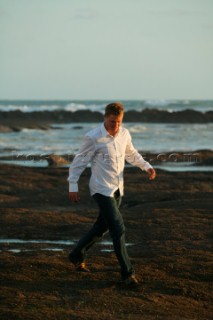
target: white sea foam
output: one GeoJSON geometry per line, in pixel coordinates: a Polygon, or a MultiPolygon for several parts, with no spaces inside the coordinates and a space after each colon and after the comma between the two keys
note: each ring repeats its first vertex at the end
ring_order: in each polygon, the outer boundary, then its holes
{"type": "MultiPolygon", "coordinates": [[[[74,112],[80,110],[88,110],[102,112],[103,114],[105,106],[111,101],[89,101],[83,101],[24,101],[26,102],[18,101],[0,101],[0,111],[9,112],[18,110],[22,112],[54,111],[61,110],[74,112]]],[[[155,108],[161,110],[177,111],[183,110],[188,108],[203,112],[213,110],[213,101],[208,100],[204,101],[182,100],[175,100],[160,99],[156,100],[135,100],[123,101],[126,111],[131,110],[141,111],[147,108],[151,109],[155,108]]]]}
{"type": "Polygon", "coordinates": [[[143,125],[135,124],[129,127],[129,131],[132,133],[142,133],[147,130],[147,127],[143,125]]]}
{"type": "MultiPolygon", "coordinates": [[[[213,149],[212,140],[213,142],[213,123],[203,124],[177,124],[129,123],[124,123],[124,125],[131,133],[134,146],[139,150],[153,151],[156,152],[178,150],[183,150],[191,151],[199,149],[213,149]]],[[[74,129],[77,124],[71,123],[73,124],[65,124],[55,125],[61,129],[51,129],[47,131],[25,129],[20,132],[0,133],[0,146],[1,156],[8,155],[8,150],[15,150],[10,154],[16,156],[14,155],[25,154],[70,154],[75,153],[83,141],[86,132],[97,126],[97,123],[78,123],[78,130],[74,129]]]]}
{"type": "Polygon", "coordinates": [[[163,99],[159,99],[157,100],[145,100],[145,105],[151,106],[154,107],[162,107],[167,106],[171,104],[179,102],[176,100],[169,100],[163,99]]]}
{"type": "Polygon", "coordinates": [[[65,111],[69,111],[74,112],[80,110],[87,110],[88,108],[87,106],[83,104],[71,103],[69,104],[67,104],[64,108],[65,111]]]}

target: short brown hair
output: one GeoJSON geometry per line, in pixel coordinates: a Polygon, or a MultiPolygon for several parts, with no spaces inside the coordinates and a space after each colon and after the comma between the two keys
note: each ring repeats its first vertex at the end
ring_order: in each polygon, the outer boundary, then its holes
{"type": "Polygon", "coordinates": [[[114,115],[118,116],[124,113],[124,108],[122,103],[120,102],[114,102],[116,103],[111,103],[106,106],[105,109],[105,116],[114,115]]]}

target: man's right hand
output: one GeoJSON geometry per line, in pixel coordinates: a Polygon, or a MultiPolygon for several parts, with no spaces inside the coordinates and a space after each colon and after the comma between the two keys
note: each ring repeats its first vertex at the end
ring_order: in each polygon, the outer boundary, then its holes
{"type": "Polygon", "coordinates": [[[80,200],[80,196],[79,198],[78,192],[69,192],[69,199],[73,202],[77,202],[80,200]]]}
{"type": "Polygon", "coordinates": [[[156,177],[156,172],[153,168],[149,168],[147,171],[147,173],[149,177],[150,180],[154,180],[156,177]]]}

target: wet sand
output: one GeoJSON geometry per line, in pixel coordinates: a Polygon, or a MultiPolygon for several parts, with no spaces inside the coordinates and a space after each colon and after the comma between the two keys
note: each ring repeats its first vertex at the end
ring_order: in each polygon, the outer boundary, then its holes
{"type": "MultiPolygon", "coordinates": [[[[129,244],[128,251],[140,282],[137,289],[126,289],[120,283],[119,267],[111,246],[104,247],[100,242],[90,250],[87,261],[92,273],[77,273],[69,262],[67,256],[73,245],[67,245],[66,241],[76,241],[93,223],[97,214],[96,205],[90,197],[88,189],[89,169],[84,172],[80,181],[81,201],[73,206],[68,199],[67,168],[31,168],[0,164],[0,207],[1,239],[43,240],[41,242],[11,243],[7,242],[1,243],[1,289],[0,312],[2,320],[73,319],[209,319],[213,317],[212,280],[212,212],[213,172],[169,172],[157,170],[157,180],[149,181],[144,173],[137,168],[125,168],[125,194],[121,207],[126,227],[126,240],[129,244]],[[44,240],[55,241],[47,244],[44,240]],[[63,239],[66,243],[56,243],[63,239]]],[[[107,234],[103,240],[111,241],[107,234]]]]}

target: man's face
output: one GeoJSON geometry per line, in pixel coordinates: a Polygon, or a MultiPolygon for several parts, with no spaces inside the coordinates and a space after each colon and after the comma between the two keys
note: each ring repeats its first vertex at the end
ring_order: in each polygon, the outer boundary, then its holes
{"type": "Polygon", "coordinates": [[[104,118],[104,124],[107,131],[112,135],[116,134],[118,132],[119,128],[122,123],[123,118],[123,114],[116,116],[118,115],[114,115],[110,114],[112,115],[106,116],[104,118]]]}

